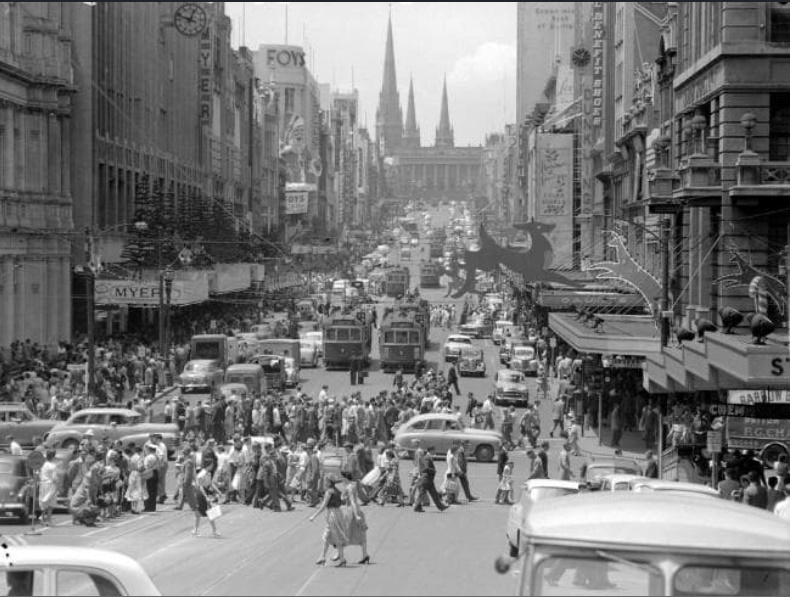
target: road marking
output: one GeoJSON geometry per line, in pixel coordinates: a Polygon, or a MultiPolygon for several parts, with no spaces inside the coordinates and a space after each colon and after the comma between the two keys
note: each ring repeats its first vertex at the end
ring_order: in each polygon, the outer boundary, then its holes
{"type": "Polygon", "coordinates": [[[112,528],[114,528],[110,526],[105,526],[92,531],[91,531],[81,536],[86,537],[91,537],[104,532],[112,528]]]}
{"type": "Polygon", "coordinates": [[[299,591],[295,593],[295,597],[302,597],[305,593],[308,588],[320,573],[322,570],[322,568],[319,568],[313,572],[308,579],[302,586],[299,591]]]}

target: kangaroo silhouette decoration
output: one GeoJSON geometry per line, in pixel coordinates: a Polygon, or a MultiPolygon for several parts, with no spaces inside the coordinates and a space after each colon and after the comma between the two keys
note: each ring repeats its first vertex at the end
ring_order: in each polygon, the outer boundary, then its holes
{"type": "MultiPolygon", "coordinates": [[[[554,229],[555,226],[532,222],[514,227],[529,234],[531,241],[531,247],[525,251],[518,251],[501,247],[488,233],[483,225],[480,226],[479,237],[479,251],[464,251],[465,275],[463,285],[454,293],[453,298],[461,298],[467,294],[476,292],[476,271],[492,271],[503,267],[513,273],[520,275],[527,281],[533,283],[554,283],[578,288],[578,283],[557,272],[548,269],[554,260],[554,252],[551,244],[545,235],[554,229]]],[[[451,277],[458,278],[460,272],[451,272],[451,277]]]]}
{"type": "Polygon", "coordinates": [[[726,289],[744,287],[748,288],[756,277],[762,277],[766,285],[767,294],[777,307],[780,313],[784,315],[787,298],[787,287],[782,281],[756,268],[745,259],[736,246],[732,245],[728,249],[731,255],[730,262],[736,268],[737,272],[721,276],[712,283],[726,289]]]}

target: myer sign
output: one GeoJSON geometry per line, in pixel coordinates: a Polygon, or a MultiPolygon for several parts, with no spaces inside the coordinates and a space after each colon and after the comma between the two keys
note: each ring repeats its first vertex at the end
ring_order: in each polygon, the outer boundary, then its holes
{"type": "MultiPolygon", "coordinates": [[[[160,305],[160,289],[158,281],[131,281],[97,280],[95,287],[95,304],[107,306],[121,306],[154,307],[160,305]]],[[[178,281],[173,281],[170,305],[188,305],[202,302],[208,300],[208,284],[197,280],[188,282],[178,281]]]]}

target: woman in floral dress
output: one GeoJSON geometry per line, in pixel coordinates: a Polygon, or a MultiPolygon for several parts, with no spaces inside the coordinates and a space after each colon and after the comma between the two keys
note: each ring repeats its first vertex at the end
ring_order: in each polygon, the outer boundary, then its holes
{"type": "Polygon", "coordinates": [[[129,465],[129,473],[128,486],[124,497],[130,504],[131,508],[130,510],[132,514],[140,514],[144,507],[144,503],[147,498],[147,493],[142,478],[142,472],[144,468],[142,450],[140,447],[135,447],[129,465]]]}
{"type": "Polygon", "coordinates": [[[390,498],[395,498],[398,503],[398,507],[405,507],[405,495],[401,483],[399,472],[399,460],[395,451],[390,447],[386,452],[387,463],[386,478],[384,486],[379,497],[379,505],[384,506],[390,498]]]}
{"type": "Polygon", "coordinates": [[[333,474],[326,478],[326,490],[321,507],[309,518],[310,522],[314,521],[321,513],[326,512],[326,525],[323,535],[323,548],[321,558],[315,563],[322,567],[326,562],[326,556],[331,544],[338,549],[338,562],[337,567],[345,567],[347,563],[344,556],[344,549],[348,542],[348,536],[342,511],[342,491],[336,486],[343,480],[338,476],[333,474]]]}
{"type": "MultiPolygon", "coordinates": [[[[352,480],[352,474],[348,472],[341,473],[348,483],[343,493],[343,500],[345,504],[341,511],[343,522],[347,535],[347,541],[346,546],[355,545],[359,545],[362,550],[362,559],[357,563],[362,564],[370,564],[370,557],[367,550],[367,533],[368,527],[359,496],[359,483],[352,480]]],[[[342,558],[342,553],[339,553],[339,558],[342,558]]]]}

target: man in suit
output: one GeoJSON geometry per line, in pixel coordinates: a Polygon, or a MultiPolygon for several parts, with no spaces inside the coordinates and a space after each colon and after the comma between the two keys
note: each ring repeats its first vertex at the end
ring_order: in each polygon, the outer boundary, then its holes
{"type": "Polygon", "coordinates": [[[460,396],[461,393],[458,384],[458,375],[455,367],[452,363],[448,369],[447,376],[447,385],[455,390],[456,396],[460,396]]]}
{"type": "Polygon", "coordinates": [[[419,493],[414,508],[414,512],[424,512],[422,505],[426,493],[432,498],[434,503],[441,513],[449,507],[441,502],[442,501],[436,489],[435,484],[436,469],[433,462],[434,446],[430,446],[423,452],[418,449],[418,453],[422,452],[417,463],[419,474],[419,493]]]}
{"type": "Polygon", "coordinates": [[[466,497],[469,502],[478,501],[477,497],[472,496],[467,475],[468,468],[468,464],[465,450],[467,446],[472,445],[468,439],[459,444],[456,454],[456,458],[458,473],[458,478],[466,497]]]}

